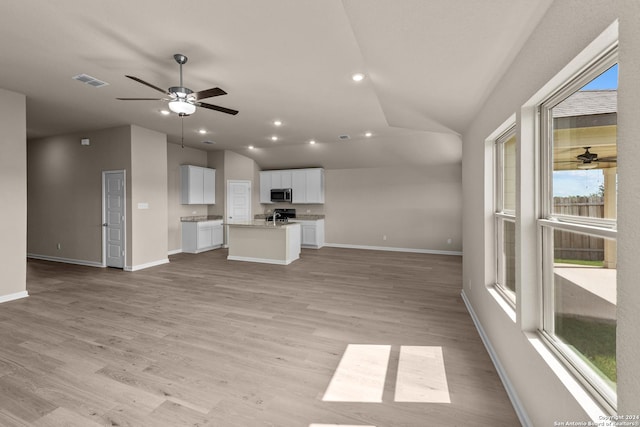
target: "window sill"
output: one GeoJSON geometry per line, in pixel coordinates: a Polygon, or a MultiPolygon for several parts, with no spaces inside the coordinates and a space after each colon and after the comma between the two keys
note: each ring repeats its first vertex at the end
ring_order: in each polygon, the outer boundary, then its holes
{"type": "Polygon", "coordinates": [[[494,284],[487,287],[489,293],[496,301],[513,323],[516,323],[516,318],[515,303],[509,300],[502,290],[498,289],[498,287],[494,284]]]}
{"type": "Polygon", "coordinates": [[[553,351],[549,349],[547,345],[537,332],[523,332],[531,345],[544,361],[593,422],[599,422],[606,417],[615,414],[605,409],[596,399],[558,358],[553,351]]]}

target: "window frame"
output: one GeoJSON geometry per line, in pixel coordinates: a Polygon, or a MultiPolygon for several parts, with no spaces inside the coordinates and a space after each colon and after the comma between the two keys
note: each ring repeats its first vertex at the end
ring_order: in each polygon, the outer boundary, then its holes
{"type": "Polygon", "coordinates": [[[553,214],[553,124],[552,109],[582,87],[619,62],[618,57],[617,42],[601,55],[577,73],[555,92],[539,104],[538,111],[540,135],[539,149],[539,188],[538,195],[539,215],[537,222],[540,258],[537,269],[541,272],[539,285],[542,292],[542,302],[539,334],[545,343],[559,358],[610,412],[615,413],[617,405],[617,393],[572,349],[555,336],[555,305],[553,235],[555,230],[565,231],[617,241],[617,219],[591,218],[557,214],[553,214]]]}
{"type": "MultiPolygon", "coordinates": [[[[498,293],[509,305],[514,311],[516,307],[517,293],[506,286],[506,264],[503,256],[504,252],[504,226],[505,222],[512,222],[515,227],[516,221],[516,209],[504,209],[504,180],[505,178],[504,145],[513,137],[517,138],[516,133],[516,124],[515,117],[506,123],[506,129],[501,132],[493,141],[494,161],[494,175],[495,179],[494,192],[494,247],[496,256],[495,263],[495,282],[494,287],[498,293]]],[[[516,186],[516,198],[518,191],[516,186]]]]}

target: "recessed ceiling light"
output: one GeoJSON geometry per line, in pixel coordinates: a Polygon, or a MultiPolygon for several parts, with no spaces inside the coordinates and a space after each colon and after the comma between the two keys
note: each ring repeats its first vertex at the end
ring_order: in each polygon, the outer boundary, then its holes
{"type": "Polygon", "coordinates": [[[164,109],[159,112],[163,115],[169,115],[170,113],[170,111],[166,110],[164,110],[164,109]]]}
{"type": "Polygon", "coordinates": [[[251,145],[247,147],[249,148],[247,149],[253,150],[255,147],[253,145],[251,145]]]}
{"type": "Polygon", "coordinates": [[[282,121],[278,120],[276,120],[272,123],[276,126],[280,126],[282,125],[282,121]]]}
{"type": "Polygon", "coordinates": [[[316,144],[316,141],[314,140],[311,140],[310,139],[309,144],[313,145],[316,144]]]}
{"type": "Polygon", "coordinates": [[[372,136],[372,133],[370,132],[366,132],[365,134],[365,138],[366,136],[367,138],[372,136]]]}
{"type": "Polygon", "coordinates": [[[356,82],[358,82],[362,81],[365,77],[365,75],[361,73],[356,73],[352,75],[352,80],[356,82]]]}
{"type": "Polygon", "coordinates": [[[205,134],[208,132],[204,129],[200,129],[198,132],[201,134],[205,134]]]}
{"type": "Polygon", "coordinates": [[[273,141],[277,141],[279,139],[277,135],[276,137],[275,135],[271,137],[272,142],[273,141]]]}

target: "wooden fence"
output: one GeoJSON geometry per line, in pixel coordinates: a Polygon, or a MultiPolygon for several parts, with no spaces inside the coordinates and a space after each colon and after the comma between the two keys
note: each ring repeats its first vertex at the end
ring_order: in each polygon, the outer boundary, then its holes
{"type": "MultiPolygon", "coordinates": [[[[587,261],[600,261],[604,260],[604,239],[602,238],[556,230],[554,234],[554,258],[559,259],[586,260],[587,261]]],[[[599,218],[604,218],[604,198],[601,196],[591,196],[589,197],[554,197],[554,213],[558,214],[584,217],[599,218]]]]}

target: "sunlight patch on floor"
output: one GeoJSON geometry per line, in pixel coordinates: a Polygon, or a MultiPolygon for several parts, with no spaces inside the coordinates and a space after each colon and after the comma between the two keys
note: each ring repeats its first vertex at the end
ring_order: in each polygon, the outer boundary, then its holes
{"type": "Polygon", "coordinates": [[[401,346],[395,390],[395,402],[402,402],[450,403],[450,398],[447,381],[443,356],[442,347],[436,346],[401,346]]]}
{"type": "Polygon", "coordinates": [[[391,347],[390,345],[363,345],[349,344],[346,349],[329,385],[323,397],[323,401],[344,402],[382,402],[382,398],[391,347]]]}
{"type": "MultiPolygon", "coordinates": [[[[323,397],[323,401],[332,402],[342,402],[379,403],[383,401],[383,395],[391,351],[391,345],[369,345],[351,344],[348,345],[323,397]]],[[[394,402],[421,403],[451,403],[446,374],[442,346],[400,346],[394,394],[394,402]]]]}

